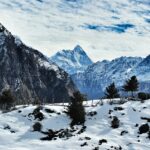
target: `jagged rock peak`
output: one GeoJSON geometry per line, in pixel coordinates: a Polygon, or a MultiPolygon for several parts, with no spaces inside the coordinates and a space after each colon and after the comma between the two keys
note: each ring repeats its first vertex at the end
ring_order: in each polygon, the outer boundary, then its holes
{"type": "Polygon", "coordinates": [[[63,50],[58,52],[53,56],[49,59],[56,63],[59,67],[63,68],[64,70],[70,74],[74,74],[75,73],[84,71],[87,67],[93,63],[92,61],[81,47],[82,46],[77,45],[73,50],[63,50]]]}
{"type": "Polygon", "coordinates": [[[73,50],[73,51],[77,52],[82,53],[84,52],[85,54],[85,52],[81,46],[80,45],[76,45],[73,50]]]}
{"type": "Polygon", "coordinates": [[[7,36],[12,34],[0,23],[0,36],[2,32],[4,34],[7,36]]]}

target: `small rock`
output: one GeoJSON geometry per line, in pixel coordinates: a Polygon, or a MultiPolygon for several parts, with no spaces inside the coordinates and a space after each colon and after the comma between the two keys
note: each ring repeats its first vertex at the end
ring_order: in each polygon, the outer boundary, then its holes
{"type": "Polygon", "coordinates": [[[102,143],[107,143],[107,140],[105,139],[101,139],[103,140],[99,140],[99,145],[102,145],[102,143]]]}
{"type": "Polygon", "coordinates": [[[139,134],[147,133],[149,130],[149,125],[148,124],[144,124],[140,126],[139,129],[139,134]]]}
{"type": "Polygon", "coordinates": [[[115,112],[116,111],[120,111],[125,109],[121,107],[120,107],[114,107],[115,112]]]}
{"type": "Polygon", "coordinates": [[[92,150],[99,150],[99,147],[96,147],[92,150]]]}
{"type": "Polygon", "coordinates": [[[127,134],[129,132],[125,130],[120,133],[121,136],[127,134]]]}
{"type": "Polygon", "coordinates": [[[89,137],[85,137],[86,140],[91,140],[91,138],[89,137]]]}
{"type": "Polygon", "coordinates": [[[89,145],[86,143],[88,142],[84,142],[84,143],[80,145],[81,147],[89,145]]]}

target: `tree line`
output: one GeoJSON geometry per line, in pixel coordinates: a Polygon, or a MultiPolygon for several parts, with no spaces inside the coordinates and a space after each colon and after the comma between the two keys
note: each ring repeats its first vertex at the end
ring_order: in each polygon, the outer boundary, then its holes
{"type": "MultiPolygon", "coordinates": [[[[83,102],[88,100],[87,99],[86,96],[81,94],[79,91],[76,91],[70,98],[71,100],[69,104],[68,105],[66,112],[69,117],[70,117],[72,121],[71,122],[71,126],[75,125],[76,124],[84,124],[85,120],[85,109],[83,105],[83,102]]],[[[15,99],[11,93],[11,91],[9,90],[4,90],[0,95],[0,109],[7,110],[9,110],[13,105],[15,101],[15,99]]],[[[124,85],[122,86],[122,90],[126,92],[130,93],[131,97],[134,98],[134,92],[138,91],[139,87],[139,83],[136,77],[137,76],[132,76],[130,79],[126,80],[124,85]]],[[[119,91],[116,87],[114,82],[107,87],[105,92],[106,98],[110,99],[111,100],[115,98],[119,98],[120,96],[119,91]]],[[[148,99],[150,98],[150,93],[149,95],[145,93],[138,93],[138,97],[143,100],[148,99]]],[[[39,105],[42,103],[38,104],[39,105]]]]}
{"type": "MultiPolygon", "coordinates": [[[[130,98],[133,99],[134,99],[135,95],[133,94],[139,90],[139,81],[138,81],[136,76],[132,76],[130,79],[126,80],[124,85],[123,85],[121,90],[127,93],[127,96],[129,92],[130,94],[130,98]]],[[[119,91],[116,87],[114,82],[112,83],[107,87],[106,88],[106,93],[105,91],[106,98],[110,99],[110,100],[114,98],[119,98],[121,97],[119,93],[119,91]]],[[[143,100],[150,99],[150,94],[142,92],[139,92],[137,96],[139,99],[143,100]]]]}

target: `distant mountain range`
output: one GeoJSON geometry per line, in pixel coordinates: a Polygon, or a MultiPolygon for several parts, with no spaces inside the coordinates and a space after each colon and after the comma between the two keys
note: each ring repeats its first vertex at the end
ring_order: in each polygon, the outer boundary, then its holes
{"type": "Polygon", "coordinates": [[[111,61],[105,60],[94,63],[93,63],[80,46],[77,46],[73,51],[65,50],[59,52],[54,56],[50,59],[53,61],[61,67],[65,69],[71,76],[73,80],[77,87],[82,93],[87,95],[89,99],[93,99],[101,97],[104,95],[105,88],[111,83],[114,82],[118,87],[122,86],[126,79],[127,79],[133,75],[136,75],[140,82],[141,82],[140,87],[140,91],[145,91],[149,92],[150,88],[150,55],[145,58],[137,57],[123,57],[117,58],[111,61]],[[75,57],[76,56],[76,50],[80,50],[77,53],[78,57],[75,57]],[[86,61],[80,61],[80,58],[83,58],[86,61]],[[72,61],[74,57],[76,58],[76,61],[72,61]],[[76,63],[76,62],[80,62],[81,63],[76,63]]]}
{"type": "Polygon", "coordinates": [[[83,72],[89,65],[93,64],[92,60],[88,57],[84,50],[78,45],[72,50],[63,50],[59,52],[58,52],[53,56],[49,59],[54,62],[58,65],[58,66],[62,68],[68,73],[71,75],[76,73],[83,72]]]}
{"type": "Polygon", "coordinates": [[[33,100],[38,99],[42,101],[49,102],[57,102],[68,101],[73,92],[77,91],[77,87],[80,91],[80,92],[87,95],[89,99],[95,99],[103,96],[106,86],[113,82],[119,87],[122,86],[126,79],[127,79],[133,75],[136,75],[140,82],[140,91],[150,92],[150,55],[145,58],[137,57],[123,57],[117,58],[111,61],[105,60],[93,63],[84,50],[78,45],[72,50],[63,50],[59,52],[55,55],[48,59],[42,54],[38,51],[31,48],[27,46],[18,38],[14,36],[1,24],[0,25],[0,86],[0,91],[3,91],[5,89],[11,89],[16,98],[17,102],[20,103],[24,102],[27,100],[33,100]]]}
{"type": "Polygon", "coordinates": [[[31,48],[22,43],[22,41],[16,37],[11,34],[1,23],[0,25],[0,91],[2,91],[6,89],[10,89],[15,97],[16,99],[16,103],[22,104],[23,103],[27,103],[27,101],[31,101],[38,100],[46,102],[58,102],[67,101],[69,100],[71,95],[76,91],[76,88],[68,74],[63,70],[57,66],[57,65],[50,61],[42,54],[38,51],[31,48]]]}

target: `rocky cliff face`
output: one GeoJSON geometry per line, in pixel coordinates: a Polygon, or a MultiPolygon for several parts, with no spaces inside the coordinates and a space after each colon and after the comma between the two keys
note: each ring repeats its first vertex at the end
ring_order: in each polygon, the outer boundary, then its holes
{"type": "Polygon", "coordinates": [[[66,72],[61,69],[55,64],[51,62],[42,54],[36,50],[33,49],[29,47],[22,43],[22,41],[15,37],[1,24],[0,25],[0,91],[7,88],[11,89],[11,90],[17,101],[21,103],[26,101],[38,99],[42,101],[49,102],[57,102],[68,101],[71,94],[76,91],[76,89],[72,81],[66,72]]]}

